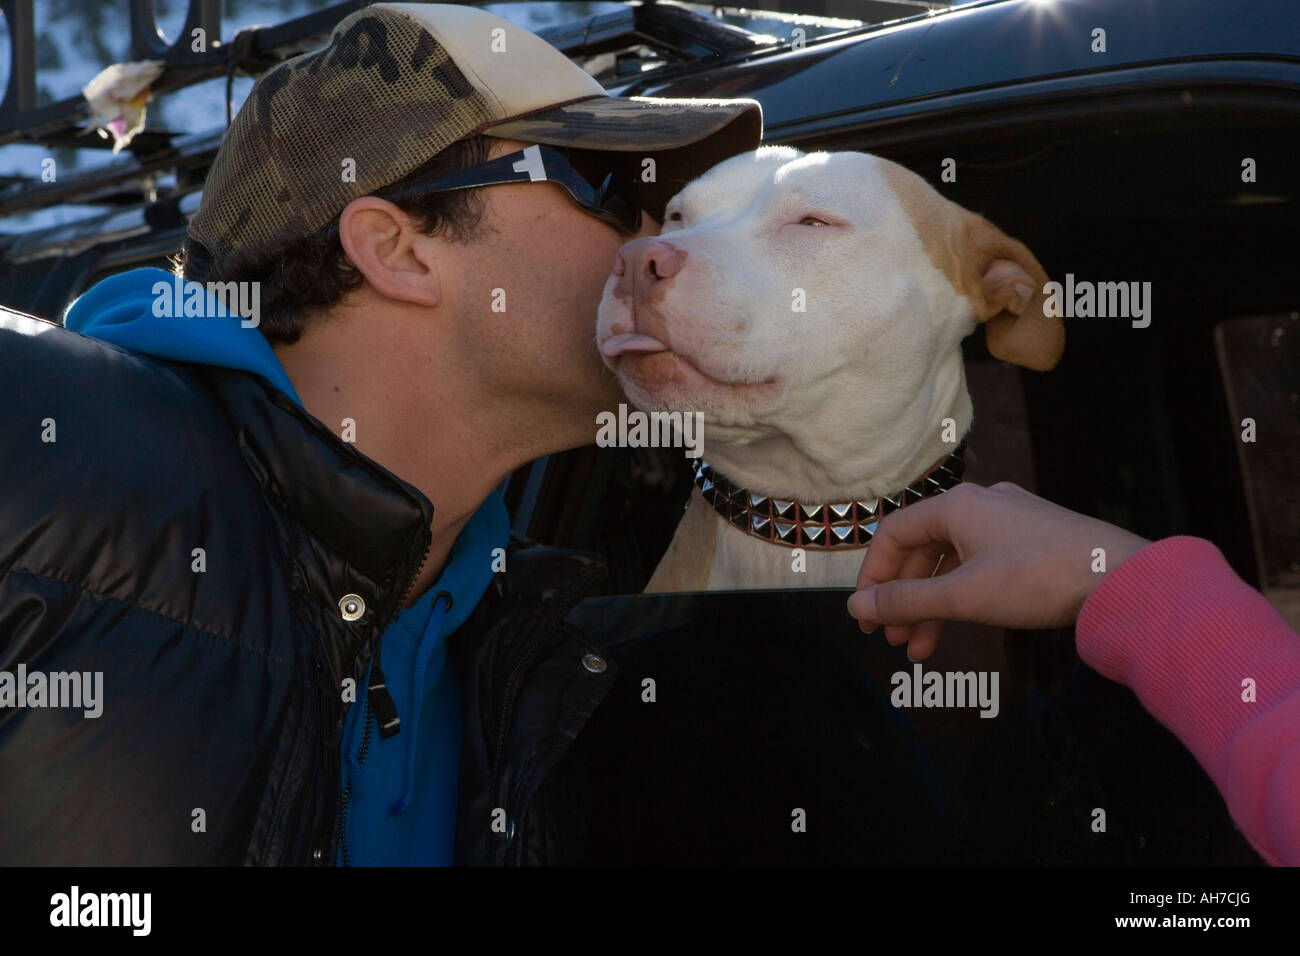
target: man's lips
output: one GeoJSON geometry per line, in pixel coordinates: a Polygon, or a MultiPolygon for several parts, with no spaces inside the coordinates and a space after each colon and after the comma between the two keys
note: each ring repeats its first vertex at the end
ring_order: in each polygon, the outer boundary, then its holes
{"type": "Polygon", "coordinates": [[[620,333],[610,337],[600,344],[600,352],[610,359],[626,353],[651,353],[667,351],[667,346],[656,338],[642,333],[620,333]]]}

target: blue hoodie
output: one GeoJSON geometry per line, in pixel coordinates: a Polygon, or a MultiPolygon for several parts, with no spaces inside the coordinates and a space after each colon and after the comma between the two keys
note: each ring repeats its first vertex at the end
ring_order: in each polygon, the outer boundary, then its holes
{"type": "MultiPolygon", "coordinates": [[[[337,862],[342,862],[344,847],[351,865],[451,865],[456,821],[461,732],[460,699],[454,670],[446,664],[447,638],[466,619],[486,591],[493,575],[493,550],[506,547],[509,535],[508,515],[501,497],[495,492],[473,514],[454,543],[440,578],[410,607],[401,611],[382,636],[381,660],[388,689],[401,720],[400,732],[382,739],[366,700],[369,667],[347,712],[342,743],[341,795],[346,795],[345,837],[337,862]],[[370,737],[362,760],[363,735],[370,737]]],[[[178,286],[172,273],[145,267],[113,276],[96,284],[71,306],[64,321],[68,329],[135,351],[170,360],[241,369],[258,375],[302,405],[292,385],[266,339],[252,326],[244,327],[239,314],[229,313],[196,282],[178,286]],[[193,315],[183,315],[186,300],[193,315]]]]}

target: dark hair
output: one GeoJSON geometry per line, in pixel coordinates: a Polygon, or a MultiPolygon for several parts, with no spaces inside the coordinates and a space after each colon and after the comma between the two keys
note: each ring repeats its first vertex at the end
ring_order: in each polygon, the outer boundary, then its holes
{"type": "MultiPolygon", "coordinates": [[[[205,282],[254,281],[260,283],[260,330],[271,345],[296,343],[313,313],[329,308],[362,284],[362,276],[352,265],[342,247],[337,231],[327,228],[270,254],[252,255],[239,251],[211,259],[206,249],[188,236],[172,261],[176,273],[189,281],[205,282]]],[[[445,234],[457,241],[470,241],[478,235],[482,227],[483,197],[477,189],[419,195],[396,202],[427,235],[445,234]]],[[[378,196],[415,183],[467,169],[487,160],[493,139],[480,135],[459,140],[401,179],[373,193],[378,196]]]]}

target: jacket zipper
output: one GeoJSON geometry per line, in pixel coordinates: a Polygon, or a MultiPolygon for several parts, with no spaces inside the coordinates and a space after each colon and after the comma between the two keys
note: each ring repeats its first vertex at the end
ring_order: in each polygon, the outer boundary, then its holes
{"type": "MultiPolygon", "coordinates": [[[[425,532],[426,537],[421,560],[412,573],[392,613],[379,632],[379,637],[376,641],[376,652],[381,643],[383,635],[404,606],[409,595],[428,557],[432,542],[432,533],[426,527],[425,532]]],[[[343,867],[350,866],[346,839],[347,823],[347,813],[353,788],[350,779],[341,798],[337,830],[343,867]]],[[[373,713],[368,691],[367,690],[364,716],[363,740],[358,755],[358,767],[363,766],[368,752],[373,713]]]]}
{"type": "MultiPolygon", "coordinates": [[[[342,858],[342,866],[350,866],[346,840],[347,822],[347,810],[352,792],[352,780],[349,780],[342,797],[338,826],[339,845],[342,858]]],[[[358,767],[363,766],[368,752],[372,718],[372,711],[367,694],[362,742],[358,756],[358,767]]]]}
{"type": "Polygon", "coordinates": [[[524,667],[534,655],[537,647],[545,636],[545,632],[533,634],[523,653],[508,675],[503,694],[503,703],[498,724],[494,750],[491,793],[496,794],[501,760],[503,753],[508,721],[513,709],[512,704],[513,692],[524,667]]]}
{"type": "MultiPolygon", "coordinates": [[[[554,627],[558,626],[564,615],[560,614],[548,628],[540,628],[533,634],[520,657],[512,668],[506,681],[494,749],[491,787],[489,792],[495,796],[498,788],[500,764],[503,756],[506,730],[509,718],[513,711],[512,699],[514,689],[523,669],[531,660],[540,644],[554,627]]],[[[581,593],[583,586],[579,581],[566,587],[552,600],[561,607],[568,607],[575,593],[581,593]]],[[[541,616],[544,621],[548,614],[544,608],[541,616]]],[[[503,806],[509,820],[510,808],[503,806]]]]}
{"type": "MultiPolygon", "coordinates": [[[[512,701],[515,687],[525,666],[534,657],[543,637],[535,634],[529,641],[523,654],[512,668],[506,682],[503,703],[499,719],[493,761],[491,786],[488,792],[494,795],[498,792],[500,766],[504,750],[505,738],[509,718],[513,711],[512,701]]],[[[523,835],[517,831],[521,821],[516,819],[516,811],[509,806],[510,802],[508,797],[502,796],[501,805],[506,812],[507,826],[515,825],[516,831],[512,836],[516,852],[522,845],[523,835]]],[[[505,852],[509,854],[511,848],[507,847],[505,852]]],[[[505,862],[509,865],[508,855],[505,862]]]]}

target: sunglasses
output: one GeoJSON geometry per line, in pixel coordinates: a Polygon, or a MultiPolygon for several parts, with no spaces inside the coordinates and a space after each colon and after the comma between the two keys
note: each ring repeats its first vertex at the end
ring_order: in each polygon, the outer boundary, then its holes
{"type": "Polygon", "coordinates": [[[420,195],[511,183],[548,181],[560,185],[580,208],[617,229],[629,232],[638,232],[642,216],[641,203],[632,166],[627,157],[616,153],[587,150],[572,150],[542,145],[533,145],[464,170],[410,185],[397,190],[376,193],[389,201],[398,201],[420,195]]]}

